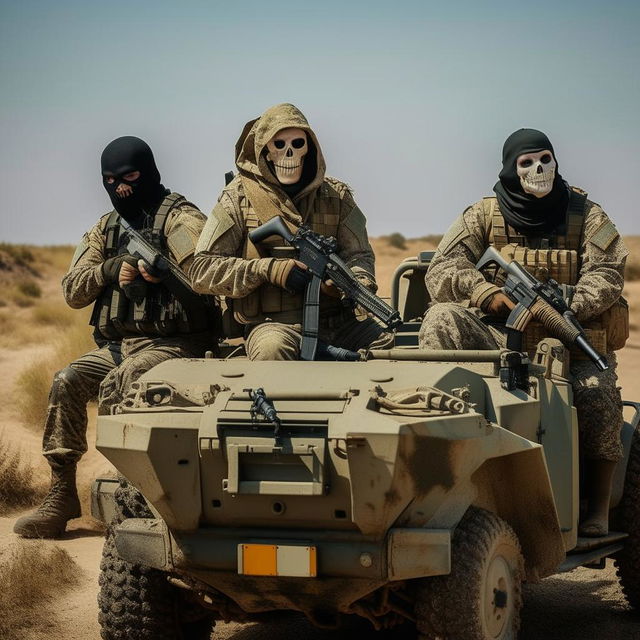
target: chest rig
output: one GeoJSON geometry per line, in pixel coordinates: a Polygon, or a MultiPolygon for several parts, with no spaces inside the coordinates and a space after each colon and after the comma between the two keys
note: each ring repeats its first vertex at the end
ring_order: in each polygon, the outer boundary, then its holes
{"type": "MultiPolygon", "coordinates": [[[[581,265],[581,248],[583,240],[587,193],[571,187],[567,216],[564,224],[556,228],[551,235],[539,237],[530,237],[519,233],[506,222],[499,209],[497,197],[483,198],[483,208],[489,243],[508,258],[518,262],[537,279],[544,281],[551,278],[560,284],[574,286],[578,281],[581,265]]],[[[601,353],[608,352],[607,337],[607,329],[600,317],[583,324],[587,338],[594,348],[601,353]]],[[[543,325],[536,321],[530,321],[523,334],[523,350],[533,354],[540,340],[550,337],[543,325]]],[[[500,271],[484,275],[500,287],[504,284],[504,274],[500,271]]],[[[587,357],[578,348],[570,348],[571,358],[575,360],[583,360],[587,357]]]]}
{"type": "MultiPolygon", "coordinates": [[[[560,284],[573,285],[577,283],[581,264],[580,253],[583,236],[587,193],[571,189],[566,221],[550,235],[539,237],[530,237],[518,232],[506,222],[500,211],[497,198],[493,197],[483,199],[483,208],[489,243],[502,252],[508,251],[510,257],[518,262],[537,278],[541,280],[552,278],[560,284]]],[[[503,274],[498,273],[494,281],[500,285],[504,282],[503,274]]]]}
{"type": "MultiPolygon", "coordinates": [[[[141,293],[131,300],[117,282],[108,284],[96,301],[91,320],[97,339],[118,340],[124,337],[142,335],[150,337],[186,334],[205,330],[208,324],[204,313],[198,314],[186,310],[180,300],[161,283],[156,284],[143,281],[140,276],[135,285],[141,293]]],[[[185,201],[184,197],[173,192],[164,198],[153,219],[152,225],[139,230],[140,234],[161,253],[168,255],[166,243],[165,225],[170,212],[185,201]]],[[[105,228],[105,259],[128,253],[126,244],[126,237],[121,227],[119,214],[114,210],[109,215],[105,228]]]]}
{"type": "MultiPolygon", "coordinates": [[[[247,296],[233,301],[234,315],[237,321],[243,324],[259,323],[270,320],[290,324],[301,323],[304,300],[303,294],[294,294],[269,283],[265,283],[247,296]]],[[[277,258],[295,258],[295,251],[280,238],[274,237],[261,242],[258,248],[248,239],[248,233],[267,221],[277,213],[264,215],[257,201],[255,208],[244,192],[240,191],[239,200],[244,222],[244,240],[242,248],[242,258],[249,259],[270,257],[277,258]]],[[[320,187],[302,222],[314,231],[323,235],[336,237],[339,225],[341,201],[339,193],[325,181],[320,187]]],[[[342,307],[339,301],[321,296],[320,310],[321,318],[337,314],[342,307]]],[[[297,226],[282,216],[286,223],[293,232],[297,226]]]]}

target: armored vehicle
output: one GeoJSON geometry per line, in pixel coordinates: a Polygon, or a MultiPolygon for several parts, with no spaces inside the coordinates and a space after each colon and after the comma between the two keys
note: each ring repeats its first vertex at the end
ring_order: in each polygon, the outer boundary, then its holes
{"type": "Polygon", "coordinates": [[[423,281],[430,254],[400,264],[393,281],[392,303],[404,320],[392,350],[372,352],[361,362],[252,362],[240,357],[175,360],[161,364],[143,376],[114,415],[99,417],[97,446],[123,476],[119,481],[98,480],[94,493],[94,511],[110,522],[101,568],[100,616],[103,638],[208,638],[216,620],[260,620],[281,611],[300,611],[319,627],[335,628],[354,618],[366,618],[376,630],[406,623],[415,625],[422,638],[505,639],[517,637],[523,584],[583,565],[602,566],[607,557],[614,557],[625,594],[632,606],[640,608],[640,404],[629,403],[623,437],[626,452],[617,472],[610,520],[612,532],[605,538],[581,539],[577,533],[580,505],[580,461],[577,423],[564,348],[559,341],[542,341],[534,358],[515,351],[421,352],[417,347],[418,319],[429,303],[423,281]]]}

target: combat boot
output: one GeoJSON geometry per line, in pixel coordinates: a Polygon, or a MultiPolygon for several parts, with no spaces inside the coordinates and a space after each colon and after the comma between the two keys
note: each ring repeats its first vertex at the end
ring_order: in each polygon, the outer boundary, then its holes
{"type": "Polygon", "coordinates": [[[52,479],[50,489],[39,508],[34,512],[17,520],[14,526],[14,533],[26,538],[58,538],[64,533],[67,521],[81,516],[81,510],[76,485],[76,463],[71,464],[52,466],[52,479]]]}
{"type": "Polygon", "coordinates": [[[606,460],[590,460],[587,469],[587,512],[586,516],[579,526],[579,535],[586,537],[601,537],[608,535],[609,506],[612,487],[612,482],[617,463],[606,460]]]}

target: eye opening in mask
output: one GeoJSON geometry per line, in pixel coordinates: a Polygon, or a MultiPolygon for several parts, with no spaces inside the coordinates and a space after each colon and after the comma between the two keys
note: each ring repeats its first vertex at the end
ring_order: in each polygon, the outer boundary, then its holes
{"type": "Polygon", "coordinates": [[[523,168],[529,167],[533,164],[533,160],[530,158],[525,158],[518,163],[519,166],[523,168]]]}
{"type": "Polygon", "coordinates": [[[541,162],[544,164],[548,164],[552,161],[552,157],[551,154],[547,153],[548,154],[544,154],[541,158],[541,162]]]}
{"type": "Polygon", "coordinates": [[[284,140],[275,140],[273,144],[278,149],[282,149],[284,148],[286,143],[285,142],[284,140]]]}
{"type": "Polygon", "coordinates": [[[303,138],[296,138],[291,143],[294,148],[298,149],[303,148],[306,142],[307,141],[303,138]]]}
{"type": "Polygon", "coordinates": [[[141,172],[137,170],[134,170],[122,176],[123,180],[130,182],[136,181],[140,176],[141,172]]]}

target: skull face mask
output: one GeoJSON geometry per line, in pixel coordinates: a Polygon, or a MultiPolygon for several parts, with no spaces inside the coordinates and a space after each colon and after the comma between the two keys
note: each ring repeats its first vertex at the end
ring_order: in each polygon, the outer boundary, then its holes
{"type": "Polygon", "coordinates": [[[550,150],[542,150],[544,151],[523,154],[518,156],[516,164],[517,175],[519,176],[522,187],[525,192],[533,195],[538,198],[542,198],[551,192],[555,178],[556,162],[550,150]]]}
{"type": "Polygon", "coordinates": [[[266,157],[273,165],[276,177],[281,184],[286,185],[296,184],[301,179],[305,157],[309,150],[306,132],[298,128],[286,128],[279,131],[267,144],[268,153],[266,157]]]}

